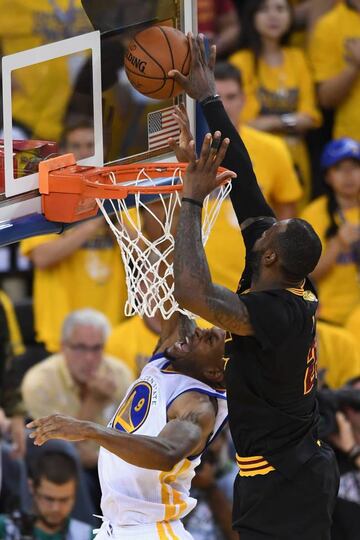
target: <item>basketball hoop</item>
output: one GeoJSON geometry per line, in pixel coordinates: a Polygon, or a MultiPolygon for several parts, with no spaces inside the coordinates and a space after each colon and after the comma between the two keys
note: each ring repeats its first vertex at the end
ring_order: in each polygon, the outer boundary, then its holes
{"type": "MultiPolygon", "coordinates": [[[[182,176],[188,164],[180,163],[148,163],[102,167],[86,167],[77,165],[72,153],[40,162],[39,170],[43,212],[46,218],[53,221],[72,222],[95,216],[100,208],[120,247],[126,274],[128,297],[125,307],[125,315],[130,316],[136,314],[152,317],[159,310],[164,319],[168,319],[176,311],[185,312],[180,308],[173,296],[174,288],[172,254],[174,249],[174,239],[172,227],[175,215],[181,204],[182,176]],[[160,232],[156,239],[150,240],[143,230],[143,223],[150,216],[160,232]],[[154,205],[148,204],[157,200],[158,214],[154,210],[154,205]]],[[[218,216],[222,203],[231,190],[231,182],[226,182],[204,200],[202,230],[204,246],[218,216]]]]}

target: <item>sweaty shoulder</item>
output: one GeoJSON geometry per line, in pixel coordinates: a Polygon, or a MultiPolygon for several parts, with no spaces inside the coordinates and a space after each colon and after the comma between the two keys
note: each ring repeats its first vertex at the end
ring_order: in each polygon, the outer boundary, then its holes
{"type": "Polygon", "coordinates": [[[210,432],[214,426],[216,415],[215,407],[213,401],[209,395],[195,391],[190,391],[182,394],[173,401],[168,410],[168,419],[171,420],[176,418],[179,419],[190,420],[201,425],[210,432]]]}
{"type": "Polygon", "coordinates": [[[241,299],[246,305],[255,337],[263,349],[274,349],[283,345],[293,338],[301,335],[308,325],[310,319],[315,311],[316,307],[309,311],[302,294],[297,294],[284,289],[250,292],[251,293],[241,295],[241,299]]]}

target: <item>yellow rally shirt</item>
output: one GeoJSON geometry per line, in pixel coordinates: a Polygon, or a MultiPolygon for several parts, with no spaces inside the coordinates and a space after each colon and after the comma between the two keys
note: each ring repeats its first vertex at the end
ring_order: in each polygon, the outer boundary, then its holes
{"type": "MultiPolygon", "coordinates": [[[[319,295],[319,309],[318,313],[319,317],[326,320],[343,326],[351,313],[360,304],[360,289],[356,265],[351,253],[345,252],[340,254],[336,263],[330,271],[317,283],[319,295]]],[[[301,217],[306,220],[312,225],[319,236],[323,244],[323,249],[326,250],[326,243],[325,234],[329,224],[329,219],[327,211],[327,198],[322,196],[313,201],[304,211],[301,217]]],[[[347,221],[354,224],[360,224],[358,208],[354,208],[344,212],[344,216],[347,221]]]]}
{"type": "Polygon", "coordinates": [[[360,351],[356,348],[355,340],[351,333],[346,329],[330,324],[318,321],[317,328],[318,367],[325,370],[325,381],[328,386],[335,389],[339,388],[345,384],[351,379],[360,376],[360,351]]]}
{"type": "Polygon", "coordinates": [[[150,357],[153,353],[159,339],[159,335],[149,329],[140,316],[136,315],[121,323],[114,328],[108,339],[106,346],[106,352],[117,357],[121,358],[132,372],[135,378],[139,375],[136,362],[138,357],[150,357]]]}
{"type": "MultiPolygon", "coordinates": [[[[83,245],[71,255],[54,266],[44,269],[34,268],[34,315],[37,340],[45,343],[46,348],[51,352],[59,351],[61,326],[66,316],[74,310],[84,308],[93,308],[103,312],[109,319],[113,326],[125,318],[124,307],[127,296],[124,269],[118,245],[109,233],[102,236],[97,236],[83,245]]],[[[27,239],[21,242],[21,252],[26,256],[39,245],[58,240],[59,235],[44,235],[27,239]]]]}
{"type": "MultiPolygon", "coordinates": [[[[23,123],[33,130],[35,137],[44,139],[58,140],[61,133],[63,116],[71,91],[71,78],[80,66],[79,61],[80,56],[68,56],[13,71],[14,91],[12,104],[13,110],[13,118],[23,123]]],[[[53,2],[46,0],[0,0],[0,43],[3,56],[92,31],[92,27],[82,7],[81,0],[57,0],[53,2]]]]}
{"type": "MultiPolygon", "coordinates": [[[[271,203],[289,203],[299,201],[302,191],[291,161],[289,153],[283,142],[278,138],[246,126],[241,126],[240,133],[249,152],[256,175],[265,197],[271,203]]],[[[245,248],[240,230],[230,200],[225,200],[221,209],[217,220],[206,245],[206,252],[212,276],[214,282],[235,290],[244,267],[245,255],[245,248]]],[[[240,176],[236,181],[242,181],[240,176]]]]}
{"type": "MultiPolygon", "coordinates": [[[[354,9],[350,9],[344,2],[339,4],[319,20],[312,35],[309,46],[309,54],[315,80],[318,84],[341,73],[346,66],[344,45],[347,39],[354,38],[360,39],[360,13],[354,9]]],[[[349,137],[360,140],[360,79],[359,75],[347,97],[339,106],[336,111],[334,130],[334,138],[349,137]]]]}
{"type": "Polygon", "coordinates": [[[351,332],[356,341],[357,348],[360,355],[360,304],[352,313],[348,320],[347,321],[346,325],[346,329],[351,332]]]}

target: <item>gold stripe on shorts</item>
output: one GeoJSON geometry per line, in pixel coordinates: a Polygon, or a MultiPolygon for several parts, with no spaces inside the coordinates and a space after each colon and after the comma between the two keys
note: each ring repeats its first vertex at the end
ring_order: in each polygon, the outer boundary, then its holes
{"type": "Polygon", "coordinates": [[[262,456],[253,456],[241,457],[236,454],[236,458],[237,464],[239,468],[239,472],[240,476],[245,477],[250,477],[260,475],[265,475],[272,471],[276,469],[262,456]]]}

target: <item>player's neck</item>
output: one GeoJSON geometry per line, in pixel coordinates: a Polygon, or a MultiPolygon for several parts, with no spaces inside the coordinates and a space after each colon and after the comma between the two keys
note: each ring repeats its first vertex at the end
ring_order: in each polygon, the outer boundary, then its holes
{"type": "Polygon", "coordinates": [[[263,277],[252,281],[250,290],[253,292],[257,292],[270,290],[274,290],[294,288],[300,288],[303,286],[303,282],[293,282],[279,278],[265,278],[263,277]]]}

